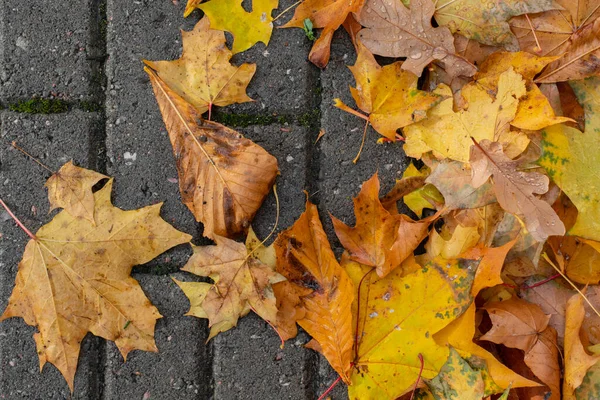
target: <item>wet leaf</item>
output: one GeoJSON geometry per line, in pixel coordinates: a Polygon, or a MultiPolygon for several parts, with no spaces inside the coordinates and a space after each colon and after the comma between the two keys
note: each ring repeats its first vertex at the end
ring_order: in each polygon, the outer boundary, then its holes
{"type": "Polygon", "coordinates": [[[402,69],[409,71],[420,77],[424,68],[434,60],[442,64],[443,68],[451,77],[464,76],[471,76],[476,72],[476,68],[465,59],[455,54],[454,40],[452,35],[446,27],[432,27],[431,22],[435,7],[431,0],[411,0],[409,9],[399,0],[367,0],[362,10],[358,16],[358,20],[366,28],[359,32],[358,38],[372,53],[388,57],[406,57],[406,61],[402,65],[402,69]]]}

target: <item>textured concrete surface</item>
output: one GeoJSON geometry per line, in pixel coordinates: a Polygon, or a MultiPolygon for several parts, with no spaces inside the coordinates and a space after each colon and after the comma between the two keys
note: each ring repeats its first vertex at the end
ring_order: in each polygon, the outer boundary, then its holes
{"type": "MultiPolygon", "coordinates": [[[[8,105],[38,97],[67,99],[71,111],[52,115],[29,115],[0,110],[0,196],[34,230],[50,220],[43,183],[50,174],[8,145],[15,140],[54,170],[69,159],[115,177],[113,204],[127,210],[163,201],[162,216],[177,228],[193,235],[195,244],[210,243],[201,237],[202,227],[180,201],[171,145],[141,60],[177,59],[181,52],[180,29],[190,30],[202,14],[196,10],[187,20],[182,17],[185,0],[85,0],[76,6],[55,0],[37,4],[0,0],[0,104],[8,105]],[[84,113],[88,100],[98,105],[93,113],[84,113]]],[[[88,335],[83,343],[73,397],[57,370],[49,364],[40,375],[31,329],[18,318],[0,323],[0,398],[13,399],[285,399],[316,399],[337,377],[321,356],[302,346],[310,339],[304,332],[280,349],[278,337],[268,325],[253,314],[240,320],[239,326],[207,342],[208,322],[184,315],[190,304],[170,278],[198,281],[198,277],[179,271],[191,253],[189,246],[180,246],[135,269],[133,275],[162,314],[155,333],[159,353],[132,352],[125,363],[114,344],[88,335]]],[[[289,227],[303,211],[307,192],[311,201],[318,205],[334,251],[342,253],[327,212],[353,225],[352,197],[357,195],[362,182],[378,170],[384,191],[392,185],[408,163],[399,144],[376,145],[378,134],[370,128],[359,164],[351,163],[359,148],[365,122],[332,106],[332,98],[339,97],[353,107],[348,87],[354,81],[347,65],[354,63],[354,50],[345,32],[335,33],[329,66],[323,72],[306,61],[311,44],[300,29],[275,29],[268,47],[261,44],[233,57],[233,63],[254,62],[259,68],[247,91],[256,101],[215,110],[218,118],[235,115],[243,126],[236,128],[278,158],[281,174],[276,182],[281,215],[275,233],[289,227]],[[265,125],[250,125],[244,118],[282,116],[265,125]],[[326,133],[317,143],[320,128],[326,133]]],[[[0,210],[0,308],[5,307],[27,238],[0,210]]],[[[271,192],[252,224],[261,239],[267,237],[276,224],[275,196],[271,192]]],[[[341,384],[330,394],[333,399],[347,399],[346,388],[341,384]]],[[[277,27],[291,18],[291,12],[274,23],[277,27]]],[[[283,0],[277,14],[295,1],[283,0]]]]}

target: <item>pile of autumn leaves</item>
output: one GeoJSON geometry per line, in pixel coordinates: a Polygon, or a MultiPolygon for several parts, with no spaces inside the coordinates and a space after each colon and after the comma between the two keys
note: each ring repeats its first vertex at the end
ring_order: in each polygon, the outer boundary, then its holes
{"type": "MultiPolygon", "coordinates": [[[[210,120],[212,107],[252,100],[244,92],[257,67],[252,64],[232,66],[223,30],[233,33],[233,53],[270,40],[275,0],[254,0],[252,12],[243,11],[240,0],[189,1],[186,16],[197,6],[206,13],[191,32],[183,32],[184,53],[177,61],[144,61],[173,147],[182,199],[216,245],[194,247],[194,254],[182,270],[212,279],[213,283],[176,281],[191,301],[189,315],[209,319],[210,337],[234,327],[239,319],[252,310],[270,324],[284,340],[295,337],[298,324],[314,338],[306,346],[322,353],[347,385],[351,399],[393,399],[403,396],[442,399],[479,399],[503,392],[502,398],[600,399],[600,288],[600,178],[600,79],[599,52],[600,1],[531,1],[413,0],[405,6],[400,0],[339,0],[302,2],[287,26],[323,28],[308,58],[320,67],[327,65],[333,32],[343,24],[357,48],[357,61],[351,69],[357,84],[349,89],[361,113],[335,99],[336,106],[363,119],[389,141],[403,139],[406,154],[422,161],[420,169],[411,164],[392,191],[381,197],[377,174],[365,182],[354,201],[356,224],[353,228],[332,216],[335,232],[346,251],[338,262],[324,232],[316,207],[307,200],[305,212],[267,248],[254,234],[249,225],[278,175],[277,159],[237,132],[210,120]],[[381,67],[372,54],[407,58],[381,67]],[[399,199],[420,219],[415,220],[398,212],[399,199]],[[245,244],[232,240],[248,231],[245,244]]],[[[19,316],[39,330],[34,336],[41,364],[52,362],[72,387],[81,341],[87,332],[115,341],[124,357],[133,349],[156,351],[153,334],[159,314],[130,274],[132,266],[146,262],[175,245],[190,242],[190,236],[175,230],[159,217],[159,205],[122,212],[110,203],[111,180],[95,193],[91,189],[106,176],[67,163],[47,182],[51,208],[65,208],[30,238],[20,264],[15,287],[2,318],[19,316]]]]}

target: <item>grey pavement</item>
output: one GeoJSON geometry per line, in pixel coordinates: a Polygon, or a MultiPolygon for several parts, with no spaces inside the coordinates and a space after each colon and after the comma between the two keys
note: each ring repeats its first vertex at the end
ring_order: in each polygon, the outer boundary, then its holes
{"type": "MultiPolygon", "coordinates": [[[[0,189],[0,196],[32,231],[51,220],[43,184],[50,174],[9,145],[14,140],[54,170],[72,158],[76,164],[115,176],[113,203],[127,210],[163,201],[162,217],[174,226],[192,235],[194,244],[210,243],[201,237],[202,227],[180,201],[175,166],[168,137],[141,60],[177,59],[181,51],[180,29],[190,30],[202,14],[196,11],[187,19],[182,18],[185,0],[86,0],[75,3],[52,1],[29,3],[13,0],[0,0],[0,189]],[[27,113],[15,104],[46,98],[65,112],[53,114],[27,113]]],[[[303,346],[310,338],[302,332],[280,349],[278,337],[268,325],[252,314],[242,319],[237,327],[207,342],[207,321],[184,316],[190,304],[171,279],[199,280],[180,270],[190,253],[189,246],[180,246],[135,269],[133,275],[164,317],[157,323],[155,335],[159,353],[132,352],[125,363],[114,345],[89,334],[83,341],[73,396],[55,367],[47,364],[41,373],[32,335],[35,331],[18,318],[0,323],[0,399],[259,399],[316,399],[337,377],[319,355],[303,346]]],[[[258,70],[247,91],[257,101],[218,109],[214,118],[224,121],[238,120],[234,127],[278,158],[281,174],[277,183],[281,214],[276,233],[291,225],[304,210],[305,192],[318,207],[335,252],[342,253],[327,212],[353,225],[352,197],[358,193],[362,182],[378,171],[384,188],[390,188],[408,163],[399,144],[375,144],[378,135],[370,128],[360,162],[351,163],[359,148],[365,122],[333,107],[332,98],[339,97],[353,106],[348,87],[354,81],[347,65],[354,63],[354,51],[345,31],[335,33],[330,64],[323,72],[306,61],[311,44],[300,29],[275,29],[269,47],[260,44],[233,58],[234,63],[255,62],[258,70]],[[326,134],[316,143],[320,128],[326,134]]],[[[0,215],[0,308],[5,308],[27,238],[1,210],[0,215]]],[[[276,203],[271,192],[252,224],[260,237],[266,237],[275,225],[276,203]]],[[[335,399],[347,399],[345,386],[340,385],[330,395],[335,399]]],[[[293,0],[281,0],[280,11],[292,4],[293,0]]],[[[275,23],[280,25],[291,17],[291,13],[275,23]]]]}

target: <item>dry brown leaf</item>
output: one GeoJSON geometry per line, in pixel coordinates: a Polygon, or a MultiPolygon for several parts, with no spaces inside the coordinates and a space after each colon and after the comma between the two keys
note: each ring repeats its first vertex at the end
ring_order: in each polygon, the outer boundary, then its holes
{"type": "Polygon", "coordinates": [[[287,278],[291,283],[303,289],[312,289],[311,293],[302,297],[305,314],[298,324],[310,334],[320,345],[321,352],[344,381],[349,384],[352,357],[353,333],[351,306],[354,299],[354,287],[347,274],[338,263],[330,246],[318,215],[316,206],[307,201],[306,210],[290,228],[280,234],[274,244],[277,255],[277,271],[287,278]]]}
{"type": "Polygon", "coordinates": [[[328,63],[330,55],[330,46],[333,34],[344,22],[351,13],[358,13],[363,6],[365,0],[304,0],[296,9],[293,18],[283,26],[283,28],[294,27],[303,28],[305,19],[310,19],[315,28],[324,28],[319,37],[315,42],[309,55],[309,60],[319,67],[324,68],[328,63]]]}
{"type": "Polygon", "coordinates": [[[405,215],[391,215],[383,206],[379,200],[379,179],[377,173],[364,183],[359,194],[354,200],[354,210],[356,217],[356,226],[351,228],[335,217],[331,216],[336,234],[344,247],[348,250],[351,259],[367,266],[375,267],[379,276],[383,277],[401,264],[412,253],[428,234],[428,228],[432,221],[430,218],[415,222],[405,215]]]}
{"type": "Polygon", "coordinates": [[[591,76],[600,75],[600,16],[594,22],[587,25],[572,35],[569,40],[568,46],[564,55],[559,59],[549,64],[535,81],[539,83],[548,83],[583,79],[591,76]]]}
{"type": "Polygon", "coordinates": [[[564,352],[565,362],[565,375],[563,389],[563,400],[571,400],[575,399],[574,390],[580,386],[585,376],[588,369],[596,364],[600,359],[600,355],[589,355],[586,351],[581,341],[580,334],[580,330],[585,317],[584,300],[580,294],[575,294],[567,302],[564,352]]]}
{"type": "Polygon", "coordinates": [[[505,301],[488,303],[484,307],[492,321],[492,329],[482,336],[480,340],[486,340],[525,351],[525,362],[535,375],[550,388],[551,392],[549,399],[556,400],[560,399],[560,369],[558,363],[558,348],[556,331],[551,327],[547,327],[551,316],[547,315],[536,305],[514,297],[505,301]]]}
{"type": "Polygon", "coordinates": [[[78,167],[70,161],[65,164],[54,174],[48,179],[45,185],[48,190],[48,196],[50,204],[50,211],[59,208],[63,208],[68,212],[75,217],[85,218],[93,224],[95,224],[94,215],[94,197],[92,191],[92,187],[101,180],[109,177],[94,171],[78,167]]]}
{"type": "Polygon", "coordinates": [[[550,235],[565,235],[565,228],[563,223],[549,204],[534,195],[548,192],[549,178],[537,172],[526,172],[519,170],[519,161],[512,160],[506,156],[500,143],[484,140],[471,147],[472,185],[477,188],[486,183],[491,176],[493,180],[494,191],[500,205],[507,211],[514,214],[523,219],[528,230],[537,241],[544,242],[550,235]]]}
{"type": "Polygon", "coordinates": [[[432,27],[431,22],[435,7],[431,0],[411,0],[410,9],[404,6],[401,0],[367,0],[362,10],[358,16],[359,22],[366,28],[359,32],[358,38],[372,53],[389,57],[408,57],[401,67],[420,77],[423,70],[427,65],[435,60],[439,61],[444,69],[451,77],[466,76],[471,76],[476,72],[476,68],[465,59],[455,54],[454,39],[449,30],[444,27],[432,27]]]}
{"type": "Polygon", "coordinates": [[[232,53],[227,47],[224,32],[210,29],[208,17],[204,17],[196,25],[193,31],[188,32],[182,31],[183,52],[180,59],[172,61],[143,61],[163,82],[187,102],[194,106],[200,115],[209,110],[209,119],[213,105],[224,106],[231,104],[253,101],[246,93],[246,87],[256,71],[256,65],[245,63],[238,67],[229,63],[232,53]]]}
{"type": "Polygon", "coordinates": [[[211,329],[209,339],[217,334],[237,325],[238,319],[246,313],[249,308],[273,326],[277,319],[276,299],[271,285],[284,280],[283,276],[274,271],[274,265],[268,265],[262,261],[260,255],[255,252],[261,249],[263,245],[258,244],[254,232],[250,230],[245,244],[219,236],[214,237],[216,245],[210,246],[193,246],[194,253],[182,270],[201,276],[207,276],[215,281],[206,291],[206,283],[191,282],[183,285],[176,281],[190,300],[196,307],[191,307],[188,315],[192,315],[202,318],[208,318],[211,329]],[[200,302],[193,297],[201,297],[200,302]]]}
{"type": "Polygon", "coordinates": [[[192,211],[197,221],[204,223],[204,236],[212,238],[216,235],[230,237],[248,228],[252,219],[268,193],[278,173],[277,160],[262,148],[235,131],[217,123],[204,120],[196,109],[173,91],[158,77],[154,71],[146,67],[172,144],[179,176],[179,183],[182,201],[192,211]]]}
{"type": "Polygon", "coordinates": [[[138,282],[129,275],[134,265],[146,263],[173,246],[188,242],[192,237],[176,230],[159,217],[161,203],[136,210],[124,211],[113,206],[110,200],[112,185],[111,179],[103,188],[94,194],[94,212],[97,224],[93,224],[85,218],[78,218],[65,211],[58,213],[51,221],[36,232],[36,238],[27,244],[16,278],[16,283],[1,320],[13,317],[22,317],[26,323],[39,329],[34,335],[41,369],[47,361],[56,366],[72,389],[81,343],[88,332],[115,342],[124,358],[133,350],[157,351],[154,339],[154,326],[161,315],[146,297],[138,282]]]}

